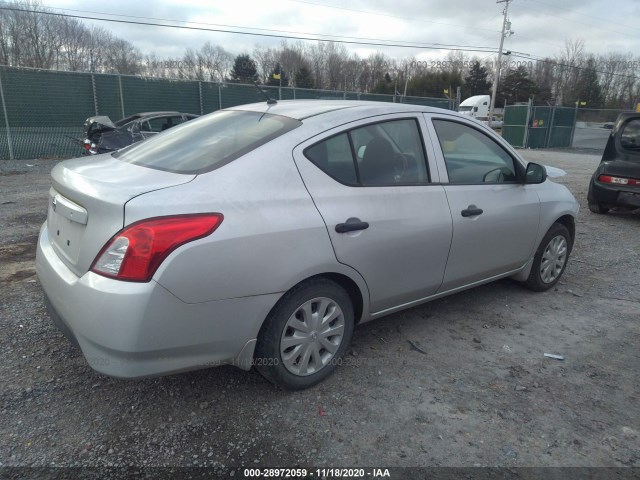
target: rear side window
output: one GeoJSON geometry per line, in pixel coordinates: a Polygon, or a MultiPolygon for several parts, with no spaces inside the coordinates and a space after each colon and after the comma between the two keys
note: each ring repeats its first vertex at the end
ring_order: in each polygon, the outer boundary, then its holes
{"type": "Polygon", "coordinates": [[[322,141],[306,149],[304,155],[327,174],[341,183],[354,186],[391,186],[427,184],[429,180],[426,159],[418,125],[415,119],[402,119],[371,124],[345,132],[322,141]]]}
{"type": "Polygon", "coordinates": [[[640,119],[633,119],[627,123],[621,133],[620,138],[620,143],[623,148],[629,150],[636,151],[636,152],[640,151],[640,119]]]}
{"type": "Polygon", "coordinates": [[[116,158],[125,162],[156,169],[185,174],[197,174],[206,172],[222,166],[272,140],[300,126],[301,122],[292,118],[265,113],[241,111],[221,111],[189,121],[169,129],[145,141],[134,144],[112,154],[116,158]]]}

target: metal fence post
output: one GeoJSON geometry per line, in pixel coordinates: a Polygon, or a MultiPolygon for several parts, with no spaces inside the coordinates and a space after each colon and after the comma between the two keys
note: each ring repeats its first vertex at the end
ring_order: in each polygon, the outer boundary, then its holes
{"type": "Polygon", "coordinates": [[[219,101],[218,110],[221,110],[222,108],[222,97],[221,93],[222,83],[218,83],[218,99],[219,101]]]}
{"type": "Polygon", "coordinates": [[[122,86],[121,75],[118,75],[119,90],[121,107],[122,118],[125,118],[124,99],[123,96],[123,90],[122,86]]]}
{"type": "Polygon", "coordinates": [[[556,106],[552,106],[551,109],[551,115],[549,127],[547,133],[547,137],[545,143],[545,148],[549,148],[549,144],[551,143],[551,138],[553,133],[554,125],[555,114],[556,110],[556,106]]]}
{"type": "Polygon", "coordinates": [[[202,82],[200,81],[198,81],[199,98],[200,108],[200,115],[204,115],[203,103],[202,86],[202,82]]]}
{"type": "Polygon", "coordinates": [[[92,89],[94,104],[95,116],[99,115],[98,102],[96,86],[95,79],[95,75],[92,73],[91,75],[92,89]]]}
{"type": "Polygon", "coordinates": [[[578,109],[579,99],[577,103],[576,101],[576,106],[575,108],[573,124],[571,132],[570,141],[570,147],[573,147],[574,136],[576,127],[578,113],[578,109]]]}
{"type": "Polygon", "coordinates": [[[528,144],[529,127],[529,123],[531,116],[532,104],[531,99],[529,99],[527,107],[527,112],[525,124],[523,143],[523,148],[527,148],[528,144]]]}
{"type": "Polygon", "coordinates": [[[10,160],[15,160],[14,156],[10,131],[9,121],[6,106],[3,86],[2,79],[2,69],[0,69],[0,96],[2,103],[3,111],[4,115],[7,134],[7,139],[9,152],[9,156],[10,160]]]}

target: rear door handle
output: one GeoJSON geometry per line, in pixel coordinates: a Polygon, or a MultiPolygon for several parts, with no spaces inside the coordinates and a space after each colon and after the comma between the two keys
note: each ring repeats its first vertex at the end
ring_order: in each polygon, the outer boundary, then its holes
{"type": "Polygon", "coordinates": [[[350,218],[344,223],[340,223],[335,226],[335,231],[338,233],[345,233],[355,231],[364,230],[369,227],[369,222],[363,222],[356,218],[350,218]]]}
{"type": "Polygon", "coordinates": [[[469,217],[481,215],[483,212],[483,210],[479,208],[474,205],[469,205],[466,209],[461,211],[461,215],[464,217],[469,217]]]}

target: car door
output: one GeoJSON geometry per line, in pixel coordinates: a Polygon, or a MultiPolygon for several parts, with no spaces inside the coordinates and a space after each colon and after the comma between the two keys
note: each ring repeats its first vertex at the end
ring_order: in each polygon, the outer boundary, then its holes
{"type": "Polygon", "coordinates": [[[516,270],[525,265],[533,253],[539,226],[540,204],[535,185],[524,185],[525,166],[483,127],[453,116],[445,115],[427,115],[436,150],[436,159],[443,174],[443,184],[453,218],[453,237],[443,283],[438,291],[442,292],[468,285],[516,270]]]}
{"type": "Polygon", "coordinates": [[[294,151],[294,158],[303,180],[325,223],[338,261],[356,269],[366,281],[370,295],[370,309],[373,314],[429,296],[436,292],[442,281],[452,234],[452,221],[443,186],[439,185],[431,144],[427,142],[427,151],[422,139],[425,123],[421,116],[391,115],[353,123],[324,133],[298,146],[294,151]]]}

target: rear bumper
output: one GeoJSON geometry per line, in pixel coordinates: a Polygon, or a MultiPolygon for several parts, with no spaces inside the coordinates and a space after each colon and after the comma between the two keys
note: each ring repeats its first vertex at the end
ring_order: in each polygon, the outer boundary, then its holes
{"type": "Polygon", "coordinates": [[[635,208],[640,208],[640,191],[636,190],[631,190],[628,188],[608,185],[606,186],[593,180],[591,186],[589,193],[589,201],[600,204],[615,206],[615,205],[624,206],[635,208]]]}
{"type": "Polygon", "coordinates": [[[272,294],[192,304],[183,302],[154,281],[147,283],[121,282],[88,272],[81,277],[76,276],[58,257],[50,243],[46,224],[41,228],[36,257],[36,271],[45,293],[51,318],[64,334],[80,347],[90,366],[99,372],[116,377],[133,378],[165,374],[225,364],[234,364],[246,369],[250,367],[255,340],[264,319],[280,295],[272,294]]]}

